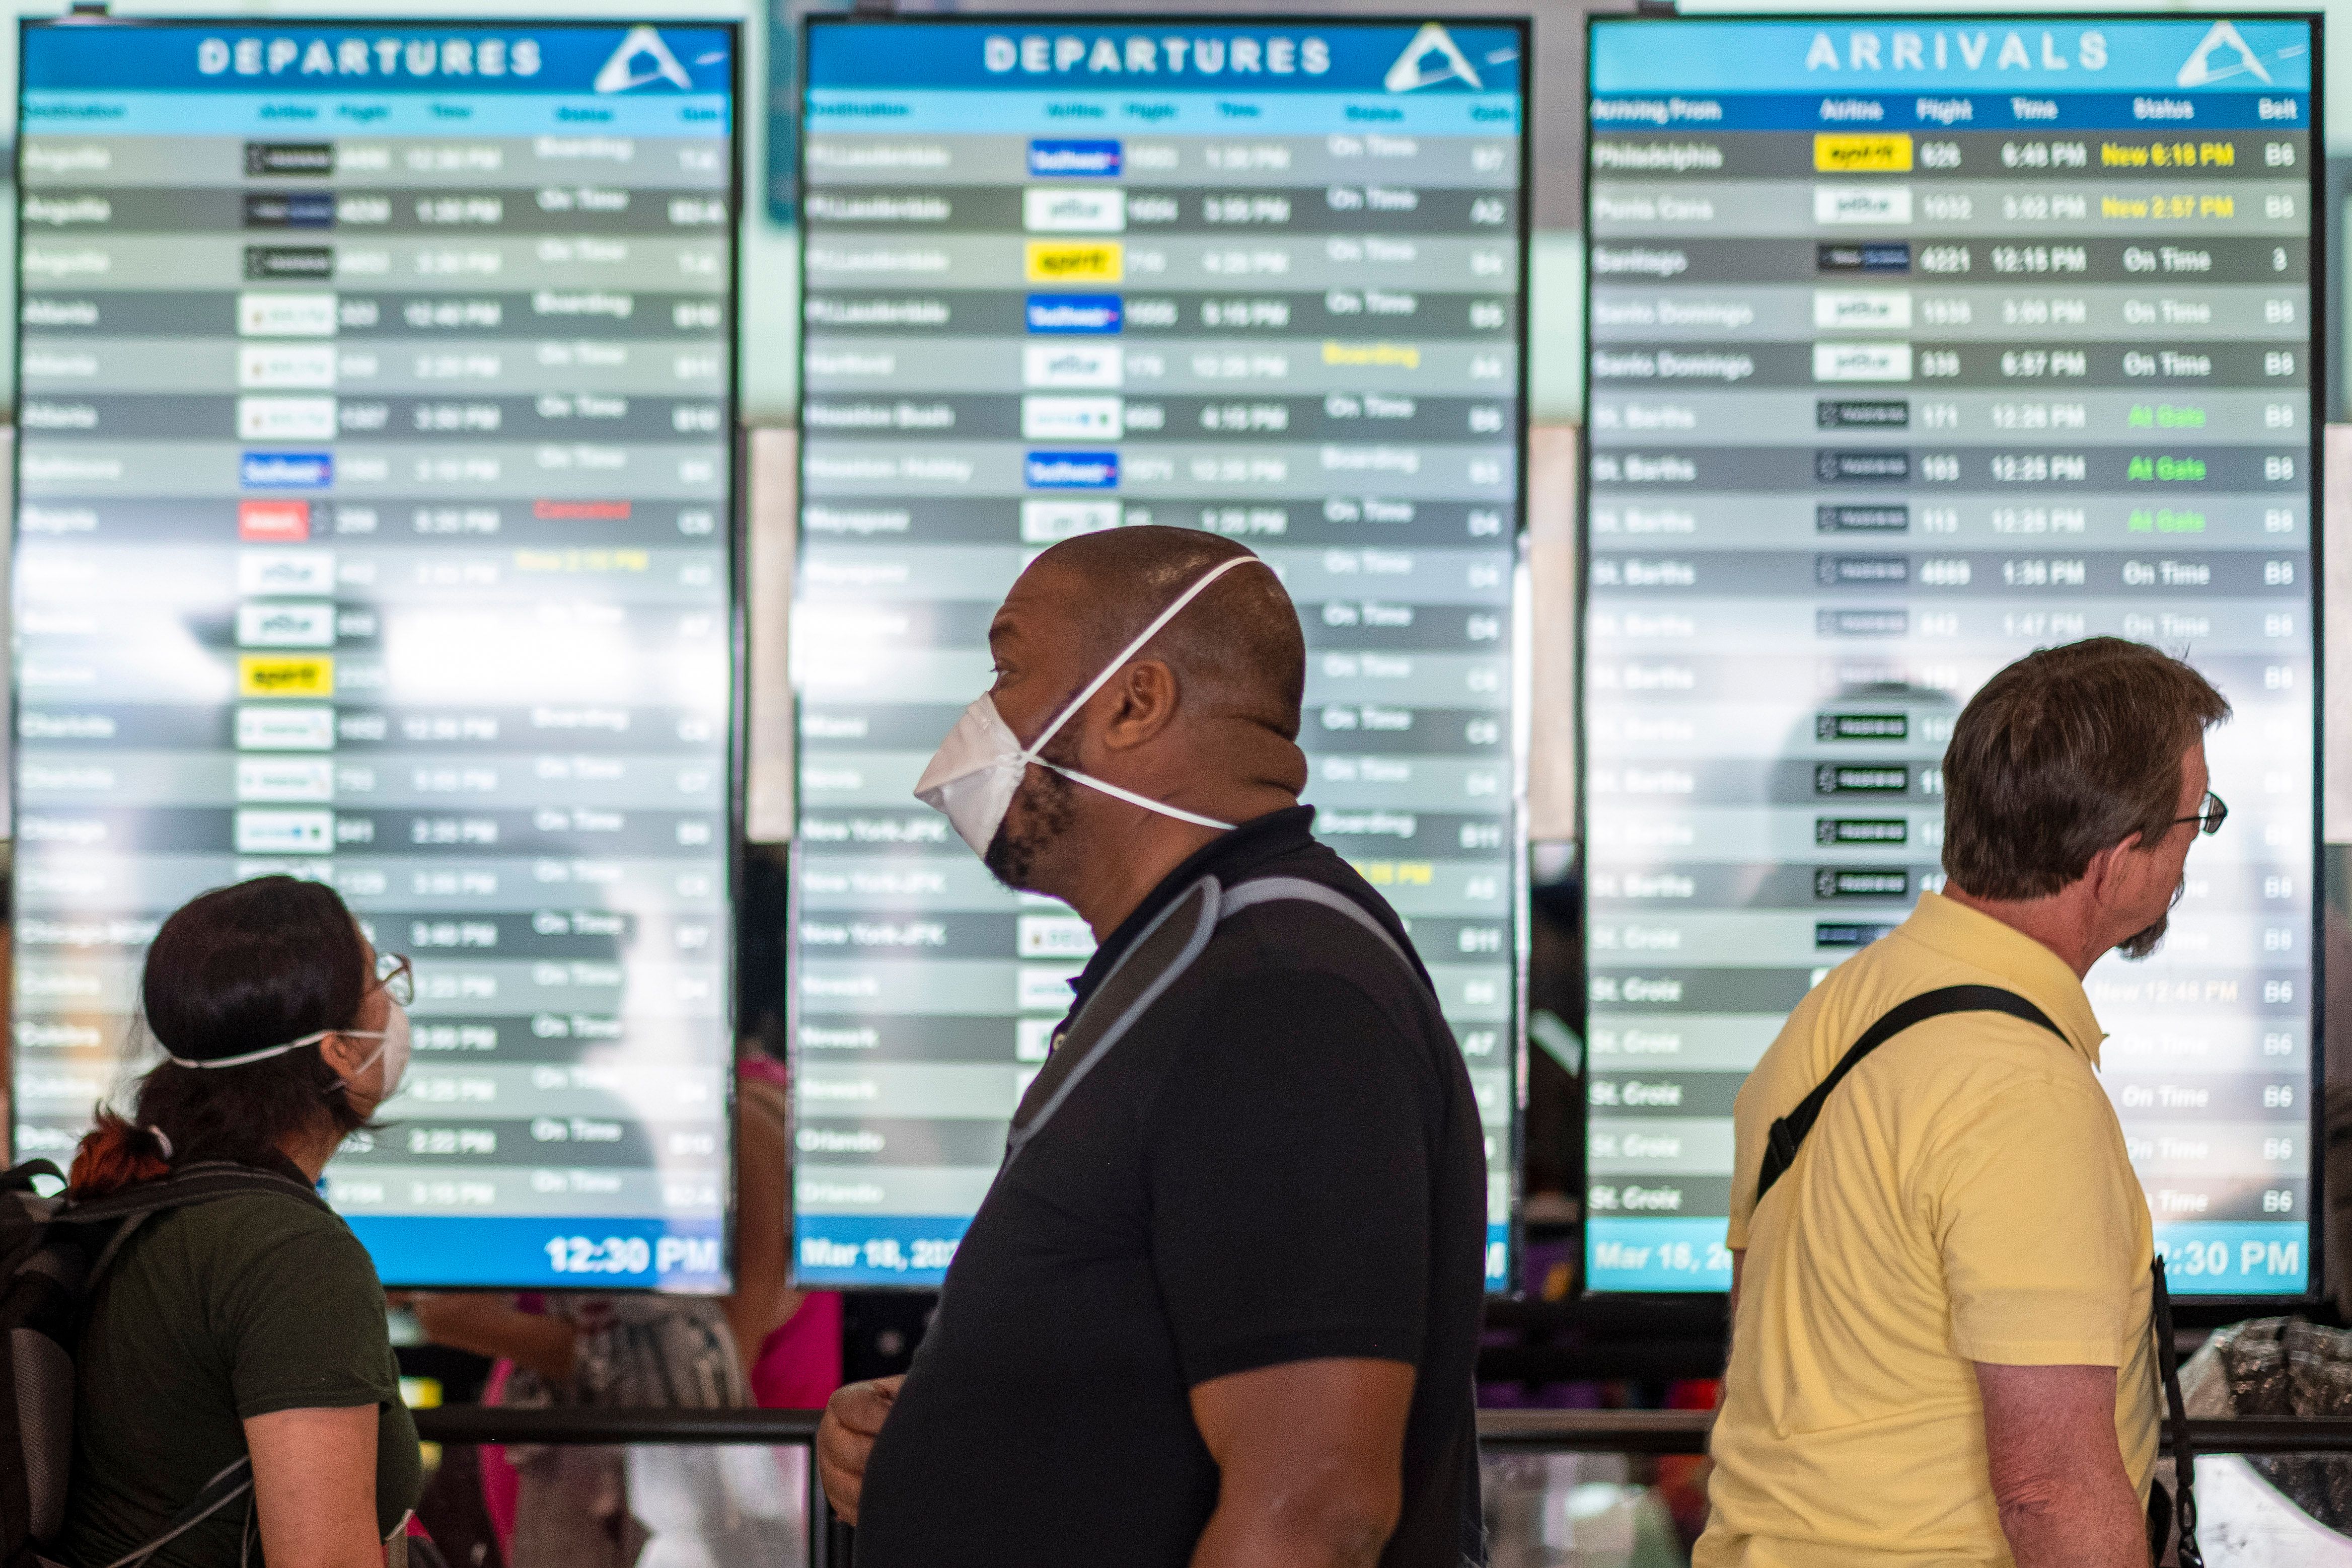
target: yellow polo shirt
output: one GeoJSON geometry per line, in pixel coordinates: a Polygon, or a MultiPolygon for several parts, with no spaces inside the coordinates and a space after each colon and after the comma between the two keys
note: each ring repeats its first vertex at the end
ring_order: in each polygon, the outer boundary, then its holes
{"type": "Polygon", "coordinates": [[[2144,1498],[2158,1446],[2150,1330],[2151,1223],[2116,1117],[2095,1074],[2103,1034],[2077,977],[2049,948],[1992,919],[1930,892],[1899,928],[1836,969],[1803,998],[1738,1095],[1729,1243],[1746,1253],[1724,1399],[1712,1438],[1711,1516],[1693,1568],[1846,1568],[2011,1563],[1990,1488],[1981,1404],[1971,1364],[2114,1365],[2119,1369],[2116,1431],[2127,1472],[2144,1498]],[[1769,1124],[1798,1104],[1874,1019],[1910,996],[1959,983],[2004,987],[2037,1005],[2067,1038],[2000,1013],[1955,1014],[1919,1023],[1877,1049],[1836,1089],[1794,1164],[1759,1207],[1753,1196],[1769,1124]]]}

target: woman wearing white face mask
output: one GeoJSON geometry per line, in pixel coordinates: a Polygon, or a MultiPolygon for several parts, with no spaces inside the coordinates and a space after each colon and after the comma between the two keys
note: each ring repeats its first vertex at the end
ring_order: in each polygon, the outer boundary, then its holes
{"type": "Polygon", "coordinates": [[[387,1336],[383,1292],[369,1256],[346,1225],[310,1194],[330,1158],[396,1092],[409,1055],[407,960],[376,954],[335,892],[324,885],[273,875],[202,894],[167,918],[150,946],[142,982],[142,1017],[166,1058],[137,1082],[128,1118],[103,1109],[75,1158],[69,1182],[78,1202],[208,1166],[230,1165],[283,1178],[283,1186],[160,1212],[134,1228],[94,1289],[78,1360],[73,1476],[58,1554],[78,1568],[103,1568],[154,1542],[216,1474],[251,1457],[252,1490],[164,1543],[147,1562],[154,1568],[229,1568],[259,1556],[275,1568],[383,1568],[385,1540],[401,1530],[420,1488],[419,1451],[387,1336]]]}

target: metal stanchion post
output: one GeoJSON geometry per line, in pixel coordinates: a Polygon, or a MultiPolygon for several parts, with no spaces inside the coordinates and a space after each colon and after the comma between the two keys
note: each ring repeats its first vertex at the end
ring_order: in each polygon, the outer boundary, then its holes
{"type": "Polygon", "coordinates": [[[832,1550],[834,1528],[836,1522],[823,1486],[814,1445],[807,1450],[805,1528],[807,1568],[846,1568],[846,1554],[836,1560],[832,1550]]]}

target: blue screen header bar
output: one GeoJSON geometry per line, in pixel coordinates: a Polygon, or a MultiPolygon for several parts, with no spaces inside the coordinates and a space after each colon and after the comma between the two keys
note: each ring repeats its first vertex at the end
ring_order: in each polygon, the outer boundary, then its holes
{"type": "Polygon", "coordinates": [[[2013,18],[1943,20],[1923,16],[1843,20],[1611,20],[1591,26],[1591,87],[1596,95],[1663,92],[1748,94],[1887,93],[2307,95],[2312,86],[2312,29],[2305,20],[2140,20],[2013,18]]]}
{"type": "Polygon", "coordinates": [[[86,24],[66,23],[29,25],[23,34],[22,81],[26,93],[108,91],[303,94],[561,94],[614,98],[726,94],[731,89],[731,30],[719,26],[471,25],[395,26],[246,22],[86,24]]]}
{"type": "Polygon", "coordinates": [[[1144,26],[1089,21],[925,21],[880,24],[811,19],[806,78],[811,91],[928,89],[1071,91],[1379,93],[1399,98],[1466,94],[1518,95],[1522,82],[1521,36],[1511,26],[1308,20],[1265,25],[1197,24],[1174,18],[1144,26]]]}

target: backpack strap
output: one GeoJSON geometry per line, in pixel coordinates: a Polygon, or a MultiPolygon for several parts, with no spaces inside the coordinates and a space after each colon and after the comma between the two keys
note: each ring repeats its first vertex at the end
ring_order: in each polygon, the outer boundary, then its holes
{"type": "Polygon", "coordinates": [[[1990,986],[1960,985],[1924,992],[1892,1008],[1864,1030],[1824,1079],[1792,1111],[1771,1124],[1755,1196],[1759,1203],[1791,1165],[1834,1089],[1865,1057],[1899,1033],[1928,1019],[1958,1012],[1992,1011],[2008,1014],[2045,1030],[2063,1040],[2063,1032],[2033,1004],[2011,990],[1990,986]]]}
{"type": "Polygon", "coordinates": [[[1303,878],[1276,876],[1249,880],[1227,888],[1213,875],[1203,876],[1162,909],[1135,939],[1054,1043],[1046,1066],[1037,1073],[1017,1108],[1008,1132],[1006,1166],[1059,1108],[1077,1084],[1204,952],[1219,926],[1236,913],[1265,904],[1285,901],[1315,904],[1354,921],[1390,952],[1424,990],[1434,990],[1422,966],[1373,915],[1340,892],[1303,878]]]}
{"type": "Polygon", "coordinates": [[[293,1197],[331,1214],[333,1209],[313,1188],[272,1172],[224,1160],[190,1164],[161,1180],[138,1184],[93,1200],[60,1204],[50,1216],[51,1225],[117,1225],[89,1268],[84,1288],[100,1277],[146,1219],[160,1212],[232,1197],[266,1193],[293,1197]]]}
{"type": "Polygon", "coordinates": [[[105,1568],[142,1568],[157,1552],[227,1505],[250,1492],[254,1485],[250,1455],[241,1457],[211,1478],[195,1496],[167,1521],[162,1533],[109,1564],[105,1568]]]}
{"type": "Polygon", "coordinates": [[[65,1176],[53,1162],[44,1158],[37,1158],[0,1172],[0,1191],[36,1192],[35,1179],[47,1177],[63,1183],[65,1176]]]}
{"type": "Polygon", "coordinates": [[[291,1197],[329,1213],[333,1211],[315,1189],[274,1172],[226,1161],[205,1161],[180,1167],[163,1179],[140,1183],[95,1199],[66,1202],[51,1217],[52,1223],[94,1224],[230,1197],[263,1193],[291,1197]]]}
{"type": "MultiPolygon", "coordinates": [[[[2194,1453],[2179,1373],[2179,1357],[2164,1258],[2159,1253],[2152,1260],[2152,1329],[2156,1340],[2157,1365],[2170,1432],[2175,1477],[2170,1521],[2178,1528],[2177,1563],[2183,1568],[2206,1568],[2197,1536],[2197,1511],[2193,1495],[2194,1453]]],[[[2161,1561],[2164,1531],[2157,1526],[2155,1500],[2162,1494],[2162,1487],[2151,1484],[2151,1560],[2161,1561]]]]}

